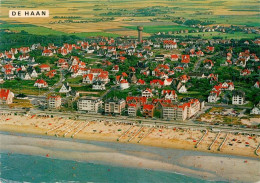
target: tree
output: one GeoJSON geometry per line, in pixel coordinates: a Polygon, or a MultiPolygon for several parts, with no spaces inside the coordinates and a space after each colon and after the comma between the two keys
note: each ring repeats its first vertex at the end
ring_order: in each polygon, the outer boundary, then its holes
{"type": "Polygon", "coordinates": [[[143,116],[140,109],[138,109],[136,115],[140,117],[142,117],[143,116]]]}
{"type": "Polygon", "coordinates": [[[159,118],[163,117],[162,116],[162,115],[161,111],[157,110],[155,110],[154,113],[154,117],[159,118]]]}

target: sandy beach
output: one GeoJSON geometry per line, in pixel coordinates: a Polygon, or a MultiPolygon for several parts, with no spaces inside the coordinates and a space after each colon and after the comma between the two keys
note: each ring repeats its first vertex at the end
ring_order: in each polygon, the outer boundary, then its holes
{"type": "MultiPolygon", "coordinates": [[[[199,145],[195,148],[196,145],[204,134],[205,131],[175,128],[157,128],[145,126],[136,126],[119,123],[114,123],[103,121],[102,122],[73,120],[55,117],[53,118],[35,116],[2,115],[0,118],[0,131],[4,131],[35,134],[61,137],[70,138],[100,141],[107,141],[123,143],[129,143],[160,147],[211,152],[225,154],[238,155],[259,158],[255,153],[255,151],[260,142],[260,137],[237,134],[231,134],[212,132],[207,132],[199,145]]],[[[260,153],[260,149],[256,152],[260,153]]]]}
{"type": "Polygon", "coordinates": [[[131,151],[125,151],[115,147],[104,147],[98,144],[93,144],[71,141],[65,141],[60,138],[54,139],[49,139],[34,137],[15,135],[17,134],[11,135],[0,134],[1,142],[1,152],[6,152],[11,158],[13,154],[22,154],[36,156],[40,156],[55,159],[71,160],[81,162],[86,162],[98,164],[109,164],[117,166],[163,171],[170,172],[175,172],[207,180],[227,180],[231,182],[255,182],[260,180],[260,176],[258,173],[260,169],[258,160],[250,158],[219,157],[215,155],[210,156],[200,155],[186,155],[180,156],[174,153],[169,153],[167,157],[159,152],[153,151],[144,152],[139,150],[135,152],[131,151]],[[169,159],[170,154],[173,156],[169,159]]]}

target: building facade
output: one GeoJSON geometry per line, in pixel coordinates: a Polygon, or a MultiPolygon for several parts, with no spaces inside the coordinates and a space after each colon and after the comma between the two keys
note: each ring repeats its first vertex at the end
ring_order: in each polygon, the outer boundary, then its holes
{"type": "Polygon", "coordinates": [[[107,99],[109,100],[105,101],[104,108],[105,106],[104,110],[105,108],[105,113],[110,114],[121,114],[123,109],[125,109],[126,103],[124,99],[119,99],[116,98],[112,99],[107,99]]]}
{"type": "Polygon", "coordinates": [[[100,98],[96,97],[83,97],[81,98],[80,98],[77,104],[79,112],[80,111],[84,111],[88,113],[97,113],[101,112],[102,106],[102,100],[100,98]]]}
{"type": "Polygon", "coordinates": [[[55,95],[51,95],[53,96],[49,96],[47,99],[48,104],[48,108],[53,109],[59,109],[61,106],[61,98],[58,94],[57,96],[55,95]]]}
{"type": "Polygon", "coordinates": [[[7,89],[0,89],[0,104],[11,104],[13,103],[14,93],[7,89]]]}

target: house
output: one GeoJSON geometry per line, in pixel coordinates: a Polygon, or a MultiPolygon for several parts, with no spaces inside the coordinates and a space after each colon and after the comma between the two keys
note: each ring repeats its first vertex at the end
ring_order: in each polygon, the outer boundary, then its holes
{"type": "Polygon", "coordinates": [[[56,73],[56,70],[52,70],[47,73],[46,74],[47,77],[52,78],[56,75],[57,71],[56,73]]]}
{"type": "Polygon", "coordinates": [[[215,48],[211,46],[207,46],[206,48],[206,52],[209,53],[213,53],[215,50],[215,48]]]}
{"type": "Polygon", "coordinates": [[[245,95],[244,91],[239,90],[235,90],[234,92],[233,90],[232,97],[232,104],[235,105],[241,105],[245,104],[245,95]]]}
{"type": "Polygon", "coordinates": [[[106,100],[104,105],[105,107],[105,113],[110,114],[121,114],[124,109],[125,109],[126,105],[126,101],[123,99],[119,99],[115,97],[115,98],[110,99],[106,100]]]}
{"type": "Polygon", "coordinates": [[[0,84],[3,84],[5,82],[3,78],[0,77],[0,84]]]}
{"type": "Polygon", "coordinates": [[[94,80],[92,79],[94,79],[94,75],[92,74],[87,74],[83,76],[83,83],[92,84],[94,80]]]}
{"type": "Polygon", "coordinates": [[[153,97],[153,94],[151,89],[147,88],[145,88],[147,89],[142,92],[142,97],[148,97],[146,98],[153,97]]]}
{"type": "Polygon", "coordinates": [[[187,89],[185,85],[182,85],[177,89],[179,93],[187,93],[187,89]]]}
{"type": "Polygon", "coordinates": [[[154,87],[161,88],[163,85],[164,87],[164,81],[156,79],[151,81],[150,82],[151,87],[156,88],[154,87]]]}
{"type": "Polygon", "coordinates": [[[24,80],[31,80],[32,79],[30,75],[28,74],[30,73],[26,73],[24,77],[24,80]]]}
{"type": "Polygon", "coordinates": [[[182,59],[181,63],[185,63],[186,64],[190,63],[190,55],[182,55],[182,59]]]}
{"type": "Polygon", "coordinates": [[[258,80],[254,85],[255,88],[259,88],[260,84],[260,82],[258,80]]]}
{"type": "Polygon", "coordinates": [[[106,90],[105,84],[99,81],[97,81],[93,83],[92,88],[94,90],[106,90]]]}
{"type": "Polygon", "coordinates": [[[59,93],[69,93],[71,90],[71,86],[70,88],[69,83],[63,83],[63,84],[60,90],[59,89],[59,93]]]}
{"type": "Polygon", "coordinates": [[[176,67],[173,69],[177,72],[181,72],[185,69],[182,67],[178,67],[180,66],[176,67]]]}
{"type": "Polygon", "coordinates": [[[103,71],[94,79],[97,81],[99,81],[105,84],[109,82],[110,80],[108,74],[108,72],[107,71],[103,71]]]}
{"type": "Polygon", "coordinates": [[[147,103],[147,97],[138,96],[140,97],[132,96],[128,96],[126,99],[127,104],[136,104],[140,106],[143,105],[147,103]]]}
{"type": "Polygon", "coordinates": [[[200,50],[196,52],[196,56],[199,57],[203,57],[204,56],[204,52],[203,52],[200,50]]]}
{"type": "Polygon", "coordinates": [[[163,48],[168,49],[176,49],[177,48],[177,44],[175,40],[164,40],[163,43],[163,48]]]}
{"type": "Polygon", "coordinates": [[[228,90],[230,91],[234,90],[234,83],[230,81],[227,81],[221,84],[221,89],[224,90],[228,90]]]}
{"type": "Polygon", "coordinates": [[[139,79],[136,84],[139,85],[145,85],[145,81],[141,79],[139,79]]]}
{"type": "Polygon", "coordinates": [[[34,68],[31,74],[31,78],[37,78],[38,76],[38,74],[34,68]]]}
{"type": "Polygon", "coordinates": [[[142,108],[142,113],[144,117],[151,117],[152,118],[154,114],[154,112],[155,106],[152,104],[144,104],[142,108]]]}
{"type": "Polygon", "coordinates": [[[58,62],[57,66],[60,68],[64,69],[68,69],[69,67],[69,66],[68,62],[64,59],[59,59],[58,62]]]}
{"type": "Polygon", "coordinates": [[[164,86],[170,86],[172,84],[173,78],[167,78],[169,79],[165,79],[164,82],[164,86]]]}
{"type": "Polygon", "coordinates": [[[100,98],[96,97],[83,97],[81,98],[80,98],[77,104],[78,108],[79,111],[83,111],[89,113],[99,113],[101,111],[102,107],[102,100],[100,98]]]}
{"type": "Polygon", "coordinates": [[[139,108],[139,106],[137,104],[131,103],[129,104],[128,105],[128,110],[127,108],[128,112],[128,116],[136,116],[137,112],[137,111],[139,108]]]}
{"type": "Polygon", "coordinates": [[[177,54],[175,54],[171,55],[171,59],[170,57],[171,61],[178,61],[179,57],[177,54]]]}
{"type": "Polygon", "coordinates": [[[48,86],[47,82],[42,79],[38,79],[35,83],[34,86],[40,88],[44,88],[48,87],[48,86]]]}
{"type": "Polygon", "coordinates": [[[214,65],[213,61],[208,59],[207,59],[205,60],[204,61],[204,68],[208,69],[212,69],[212,68],[214,65]]]}
{"type": "Polygon", "coordinates": [[[196,54],[195,49],[190,49],[190,57],[196,57],[196,54]]]}
{"type": "Polygon", "coordinates": [[[50,66],[46,64],[41,64],[43,65],[40,65],[41,72],[43,72],[50,71],[50,66]]]}
{"type": "Polygon", "coordinates": [[[183,75],[181,76],[180,76],[179,80],[183,83],[185,83],[191,78],[187,75],[183,75]]]}
{"type": "Polygon", "coordinates": [[[241,76],[246,76],[251,74],[251,71],[248,69],[243,69],[240,73],[241,76]]]}
{"type": "Polygon", "coordinates": [[[255,106],[250,112],[250,114],[260,115],[260,111],[259,107],[255,106]]]}
{"type": "Polygon", "coordinates": [[[119,71],[119,67],[120,66],[117,65],[113,66],[113,67],[111,71],[114,72],[118,72],[119,71]]]}
{"type": "Polygon", "coordinates": [[[123,90],[124,90],[130,87],[128,81],[124,79],[120,81],[120,89],[123,90]]]}
{"type": "Polygon", "coordinates": [[[42,52],[42,56],[53,56],[53,51],[48,49],[46,49],[42,52]]]}
{"type": "Polygon", "coordinates": [[[23,80],[24,80],[26,73],[25,71],[19,70],[17,74],[17,77],[23,80]]]}
{"type": "Polygon", "coordinates": [[[14,96],[14,93],[7,89],[0,89],[0,104],[12,104],[14,96]]]}
{"type": "Polygon", "coordinates": [[[57,95],[52,95],[47,98],[48,108],[53,109],[57,109],[61,107],[61,96],[57,95]]]}
{"type": "Polygon", "coordinates": [[[247,62],[245,58],[238,58],[236,62],[236,65],[243,67],[243,68],[246,67],[247,62]]]}
{"type": "Polygon", "coordinates": [[[162,96],[165,100],[169,100],[176,101],[177,99],[177,95],[175,91],[176,90],[162,90],[161,94],[162,96]]]}

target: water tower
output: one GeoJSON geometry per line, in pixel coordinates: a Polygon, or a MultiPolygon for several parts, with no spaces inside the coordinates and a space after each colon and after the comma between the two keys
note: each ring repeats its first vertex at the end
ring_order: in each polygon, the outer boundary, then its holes
{"type": "Polygon", "coordinates": [[[138,32],[138,42],[141,43],[142,41],[142,35],[143,27],[142,26],[138,26],[137,28],[138,32]]]}

